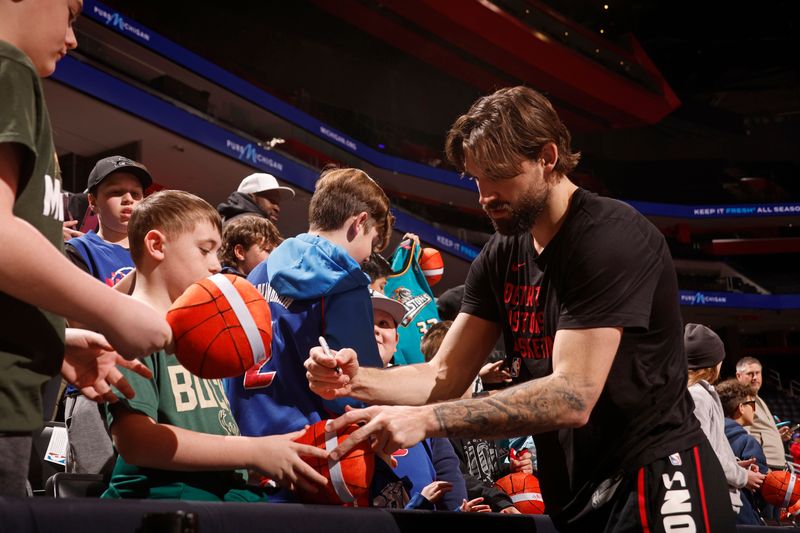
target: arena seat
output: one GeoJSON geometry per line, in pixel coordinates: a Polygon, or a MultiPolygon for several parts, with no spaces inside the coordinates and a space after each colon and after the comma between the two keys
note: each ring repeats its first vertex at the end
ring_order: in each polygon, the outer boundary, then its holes
{"type": "Polygon", "coordinates": [[[28,478],[33,494],[38,496],[45,495],[45,486],[48,479],[55,474],[65,470],[65,466],[48,461],[44,458],[48,448],[54,428],[66,428],[63,422],[47,422],[41,432],[33,438],[28,478]]]}
{"type": "Polygon", "coordinates": [[[793,426],[796,423],[800,423],[800,398],[790,396],[782,392],[774,392],[770,394],[761,394],[762,399],[766,402],[769,407],[771,412],[782,420],[791,421],[793,426]]]}
{"type": "Polygon", "coordinates": [[[107,485],[102,475],[98,474],[82,474],[62,472],[58,472],[49,478],[46,483],[44,495],[56,498],[96,498],[101,496],[107,485]]]}

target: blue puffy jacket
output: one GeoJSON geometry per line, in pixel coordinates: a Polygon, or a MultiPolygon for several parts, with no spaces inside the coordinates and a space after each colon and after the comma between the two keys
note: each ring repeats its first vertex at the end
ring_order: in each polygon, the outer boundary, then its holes
{"type": "Polygon", "coordinates": [[[345,250],[324,238],[307,234],[302,234],[285,241],[248,275],[248,280],[256,286],[269,302],[273,331],[270,357],[258,367],[254,367],[243,376],[226,380],[226,390],[233,413],[243,435],[256,436],[288,433],[323,419],[337,416],[344,412],[345,405],[361,407],[362,403],[352,399],[324,400],[309,389],[303,364],[311,348],[319,345],[318,337],[324,335],[331,349],[352,348],[357,352],[360,366],[383,367],[374,336],[372,306],[368,290],[369,279],[345,250]]]}
{"type": "MultiPolygon", "coordinates": [[[[749,435],[745,429],[738,423],[730,418],[725,417],[725,434],[729,442],[734,455],[742,461],[754,457],[760,472],[764,474],[768,472],[765,455],[761,446],[755,438],[749,435]]],[[[737,517],[737,523],[747,525],[764,525],[757,511],[758,503],[753,492],[743,487],[740,492],[743,505],[737,517]]]]}

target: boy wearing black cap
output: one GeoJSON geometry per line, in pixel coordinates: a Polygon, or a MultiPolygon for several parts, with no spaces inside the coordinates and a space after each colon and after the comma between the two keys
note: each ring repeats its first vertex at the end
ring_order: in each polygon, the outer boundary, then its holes
{"type": "Polygon", "coordinates": [[[733,508],[738,515],[743,504],[739,489],[755,490],[760,487],[765,476],[759,472],[747,469],[754,461],[738,462],[725,435],[725,424],[723,408],[718,395],[713,386],[719,376],[720,367],[725,356],[724,344],[720,338],[710,329],[703,325],[688,323],[684,329],[684,344],[688,361],[688,380],[689,390],[695,405],[694,413],[707,437],[719,460],[728,483],[733,508]]]}
{"type": "Polygon", "coordinates": [[[99,232],[89,231],[83,236],[72,239],[65,244],[65,253],[74,264],[94,277],[112,286],[134,268],[128,248],[127,225],[134,207],[143,199],[145,189],[152,183],[152,177],[144,165],[121,156],[111,156],[98,161],[89,176],[87,189],[90,208],[97,216],[99,223],[99,232]]]}
{"type": "MultiPolygon", "coordinates": [[[[99,222],[98,232],[90,231],[65,243],[65,254],[72,263],[108,286],[113,286],[134,269],[128,243],[128,222],[135,206],[143,199],[144,191],[153,181],[148,169],[142,164],[119,155],[115,155],[99,160],[90,173],[87,186],[89,205],[99,222]]],[[[67,472],[110,475],[115,456],[108,430],[96,404],[80,394],[76,388],[68,387],[65,405],[65,417],[68,433],[67,472]]]]}

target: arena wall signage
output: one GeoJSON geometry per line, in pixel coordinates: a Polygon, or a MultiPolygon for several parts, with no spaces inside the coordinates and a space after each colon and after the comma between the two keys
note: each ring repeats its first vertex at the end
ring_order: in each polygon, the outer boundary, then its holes
{"type": "Polygon", "coordinates": [[[689,291],[679,290],[680,305],[687,306],[694,306],[751,309],[781,310],[794,309],[800,309],[800,295],[771,295],[702,291],[689,291]]]}
{"type": "MultiPolygon", "coordinates": [[[[298,163],[275,152],[266,150],[254,143],[181,108],[168,101],[157,97],[94,68],[67,55],[60,63],[52,79],[99,100],[166,129],[217,152],[236,159],[254,168],[271,173],[304,190],[312,192],[318,175],[316,170],[298,163]]],[[[417,233],[423,241],[435,244],[439,250],[471,262],[478,253],[477,248],[406,213],[395,210],[397,231],[417,233]]]]}
{"type": "Polygon", "coordinates": [[[733,205],[689,205],[667,204],[633,201],[626,202],[646,216],[664,217],[686,219],[740,218],[752,218],[790,216],[800,216],[800,203],[749,204],[733,205]]]}
{"type": "Polygon", "coordinates": [[[85,0],[83,14],[175,63],[302,128],[314,135],[341,148],[378,167],[468,190],[477,190],[473,181],[464,179],[456,172],[439,169],[385,154],[366,145],[273,96],[198,55],[180,46],[96,0],[85,0]]]}

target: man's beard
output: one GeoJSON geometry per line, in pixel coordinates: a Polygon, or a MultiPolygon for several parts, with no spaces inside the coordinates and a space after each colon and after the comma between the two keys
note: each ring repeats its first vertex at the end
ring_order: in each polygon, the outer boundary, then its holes
{"type": "Polygon", "coordinates": [[[504,202],[493,202],[484,207],[484,211],[490,211],[497,208],[506,207],[509,209],[509,216],[505,218],[499,219],[490,218],[495,230],[502,235],[509,236],[517,235],[529,232],[534,225],[536,219],[541,213],[547,205],[549,198],[550,188],[546,186],[545,190],[537,195],[530,190],[520,197],[518,201],[514,203],[504,202]]]}

